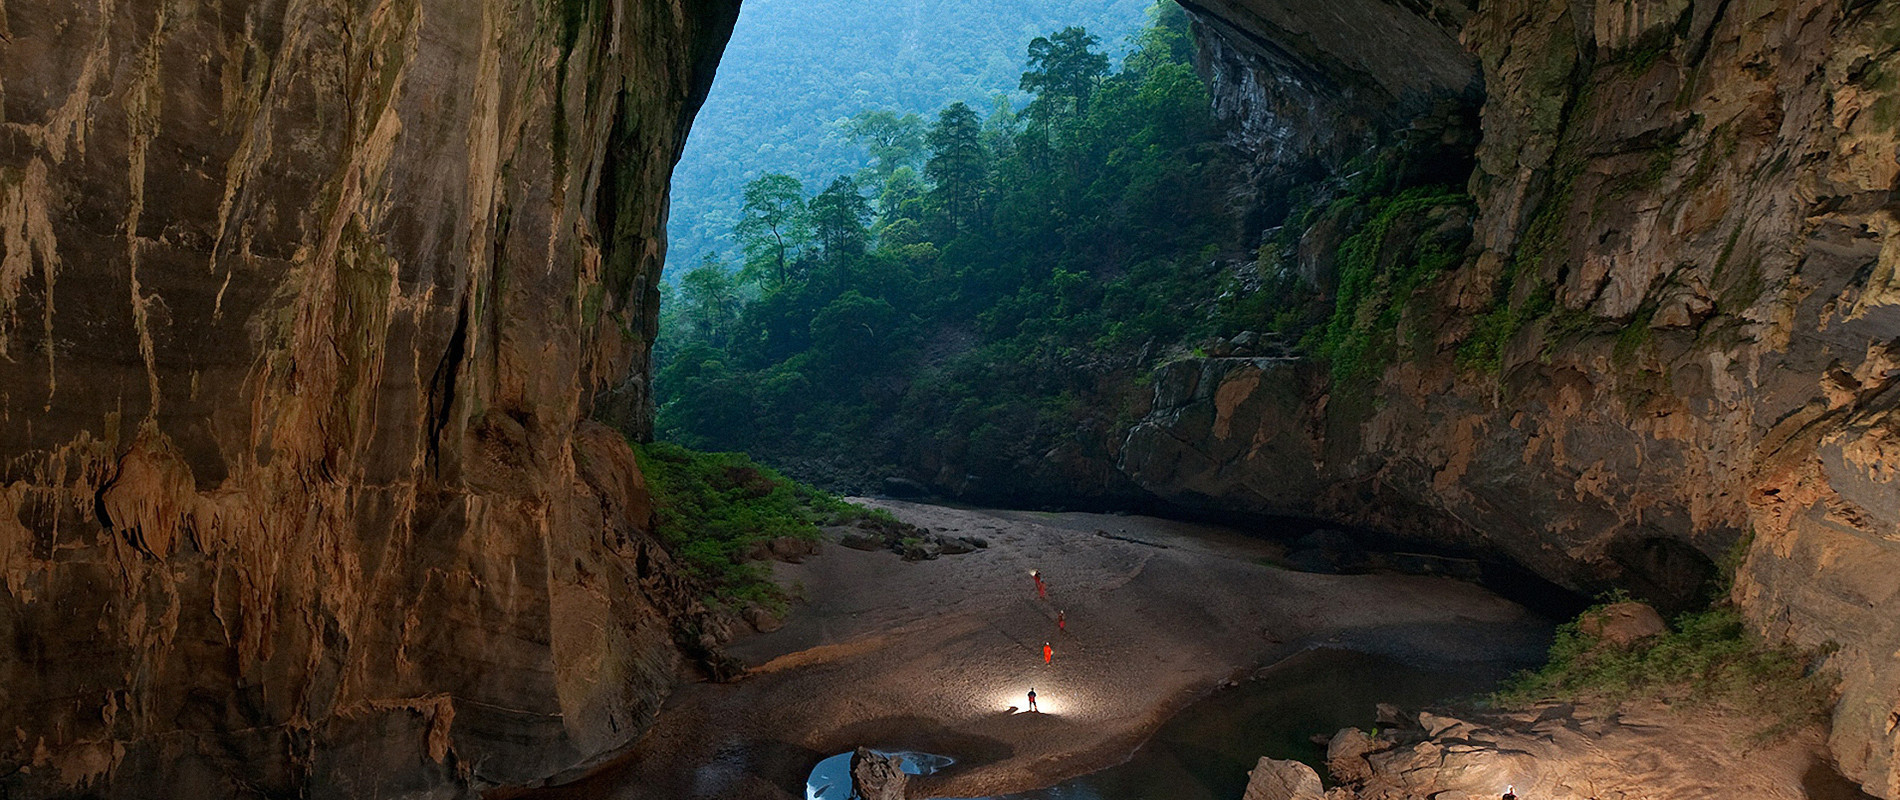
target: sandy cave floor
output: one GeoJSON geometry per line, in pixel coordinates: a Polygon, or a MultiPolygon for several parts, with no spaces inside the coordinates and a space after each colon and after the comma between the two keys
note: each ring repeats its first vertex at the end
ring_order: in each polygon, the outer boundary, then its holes
{"type": "Polygon", "coordinates": [[[984,537],[989,548],[921,563],[829,544],[802,564],[778,564],[777,578],[805,599],[777,631],[740,638],[728,650],[751,667],[751,675],[736,683],[681,686],[636,749],[577,784],[541,796],[627,799],[802,797],[804,779],[818,759],[862,745],[933,752],[959,758],[957,767],[913,785],[913,797],[974,797],[1039,787],[1121,762],[1174,712],[1223,683],[1301,649],[1319,645],[1355,648],[1434,665],[1535,659],[1548,641],[1549,622],[1477,586],[1446,579],[1393,575],[1338,576],[1301,573],[1271,566],[1279,546],[1229,529],[1134,516],[969,510],[894,501],[857,500],[943,534],[984,537]],[[1012,713],[1034,686],[1043,714],[1012,713]],[[1029,570],[1041,570],[1050,587],[1050,600],[1037,599],[1029,570]],[[1043,641],[1056,649],[1053,666],[1042,663],[1043,641]],[[1053,618],[1066,610],[1068,631],[1059,634],[1053,618]]]}

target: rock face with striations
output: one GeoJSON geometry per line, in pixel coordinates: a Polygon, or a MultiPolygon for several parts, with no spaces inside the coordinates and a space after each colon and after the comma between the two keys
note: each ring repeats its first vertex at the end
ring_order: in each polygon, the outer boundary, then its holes
{"type": "Polygon", "coordinates": [[[682,659],[675,642],[691,601],[646,530],[651,513],[640,473],[619,428],[639,434],[646,416],[645,355],[654,326],[667,179],[739,4],[609,0],[522,4],[469,0],[83,4],[31,1],[7,4],[0,67],[5,83],[0,178],[0,732],[0,795],[434,797],[547,779],[629,743],[656,712],[682,659]]]}
{"type": "MultiPolygon", "coordinates": [[[[1368,98],[1457,97],[1444,37],[1407,32],[1455,29],[1484,87],[1470,193],[1470,245],[1460,260],[1402,298],[1396,327],[1377,332],[1396,350],[1360,385],[1332,384],[1321,370],[1224,358],[1176,364],[1157,377],[1154,410],[1127,438],[1119,464],[1139,485],[1172,502],[1206,508],[1344,519],[1500,552],[1558,582],[1588,592],[1619,584],[1666,607],[1691,603],[1728,552],[1744,556],[1733,598],[1769,636],[1831,651],[1824,666],[1842,677],[1830,745],[1840,770],[1879,797],[1900,795],[1900,499],[1900,160],[1900,5],[1862,0],[1491,0],[1475,5],[1358,1],[1359,12],[1284,0],[1196,2],[1217,101],[1247,132],[1342,114],[1392,129],[1404,124],[1354,110],[1368,98]],[[1390,63],[1417,63],[1410,84],[1380,77],[1390,63]],[[1302,96],[1324,107],[1287,116],[1275,110],[1302,96]],[[1344,87],[1301,95],[1289,85],[1344,87]]],[[[1324,162],[1341,142],[1262,134],[1254,147],[1280,164],[1324,162]]],[[[1394,110],[1423,116],[1425,105],[1395,101],[1394,110]]]]}

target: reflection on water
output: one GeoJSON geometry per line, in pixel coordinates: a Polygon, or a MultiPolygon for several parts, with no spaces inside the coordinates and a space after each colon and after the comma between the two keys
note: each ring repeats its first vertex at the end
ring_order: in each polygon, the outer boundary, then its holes
{"type": "Polygon", "coordinates": [[[1488,691],[1522,664],[1491,662],[1462,664],[1434,669],[1411,666],[1386,657],[1344,650],[1313,650],[1274,666],[1257,680],[1215,694],[1181,711],[1125,764],[1038,791],[1012,795],[996,800],[1240,800],[1246,787],[1247,774],[1261,756],[1299,760],[1319,768],[1324,760],[1324,747],[1309,738],[1348,727],[1373,728],[1376,703],[1392,703],[1409,708],[1488,691]]]}
{"type": "MultiPolygon", "coordinates": [[[[853,753],[849,752],[827,757],[815,767],[807,781],[806,800],[848,800],[852,795],[850,764],[853,753]]],[[[900,760],[900,770],[911,775],[930,775],[953,764],[955,759],[938,755],[905,751],[872,751],[880,755],[897,756],[900,760]]]]}

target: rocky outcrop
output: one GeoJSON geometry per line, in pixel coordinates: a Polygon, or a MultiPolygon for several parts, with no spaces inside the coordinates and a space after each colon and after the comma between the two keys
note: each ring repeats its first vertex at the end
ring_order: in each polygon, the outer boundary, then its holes
{"type": "Polygon", "coordinates": [[[900,756],[882,754],[860,746],[852,754],[850,768],[853,790],[852,797],[861,800],[905,800],[908,777],[901,767],[902,761],[900,756]]]}
{"type": "Polygon", "coordinates": [[[85,4],[25,1],[6,5],[0,62],[6,85],[0,177],[0,731],[0,795],[438,797],[492,785],[537,783],[626,744],[644,728],[675,678],[677,628],[692,599],[646,531],[651,507],[622,432],[641,433],[668,174],[737,10],[736,0],[685,5],[639,0],[523,4],[450,0],[85,4]]]}
{"type": "MultiPolygon", "coordinates": [[[[1482,77],[1481,137],[1468,187],[1477,208],[1467,257],[1392,303],[1404,306],[1394,327],[1359,332],[1395,344],[1364,383],[1332,383],[1317,370],[1194,362],[1169,367],[1156,385],[1156,411],[1134,429],[1119,462],[1147,490],[1193,506],[1341,519],[1500,552],[1555,581],[1585,592],[1621,585],[1667,609],[1693,603],[1730,552],[1742,557],[1733,597],[1765,634],[1830,652],[1823,666],[1842,677],[1830,748],[1843,771],[1880,797],[1900,798],[1900,570],[1894,437],[1900,315],[1895,315],[1900,135],[1900,6],[1870,2],[1678,0],[1488,0],[1461,17],[1436,5],[1366,3],[1371,11],[1332,18],[1340,30],[1455,24],[1482,77]]],[[[1360,44],[1293,25],[1318,6],[1271,0],[1202,5],[1211,51],[1249,52],[1261,71],[1281,70],[1287,53],[1335,52],[1319,71],[1358,82],[1378,70],[1352,66],[1360,44]]],[[[1226,108],[1270,107],[1286,94],[1267,81],[1210,80],[1226,108]]],[[[1440,41],[1408,36],[1421,75],[1436,75],[1440,41]]]]}
{"type": "Polygon", "coordinates": [[[1636,602],[1618,602],[1588,611],[1578,618],[1578,632],[1584,636],[1608,646],[1626,649],[1648,639],[1665,634],[1669,628],[1658,612],[1647,604],[1636,602]]]}
{"type": "Polygon", "coordinates": [[[1319,776],[1312,768],[1299,762],[1262,757],[1253,770],[1249,772],[1249,781],[1242,800],[1323,800],[1324,792],[1319,776]]]}
{"type": "Polygon", "coordinates": [[[1558,800],[1627,797],[1678,798],[1748,797],[1769,800],[1849,799],[1859,794],[1827,768],[1822,744],[1813,732],[1760,745],[1749,720],[1738,720],[1710,710],[1647,707],[1601,716],[1557,704],[1519,713],[1493,714],[1465,719],[1418,712],[1415,723],[1382,731],[1375,739],[1356,729],[1342,730],[1333,740],[1354,743],[1348,748],[1333,747],[1326,766],[1340,785],[1325,795],[1332,800],[1400,800],[1426,797],[1444,800],[1491,800],[1511,791],[1519,797],[1558,800]]]}
{"type": "Polygon", "coordinates": [[[1196,61],[1214,99],[1216,115],[1228,124],[1230,142],[1250,156],[1250,174],[1238,186],[1243,214],[1251,227],[1267,224],[1286,213],[1286,192],[1348,165],[1354,158],[1414,127],[1420,148],[1463,143],[1420,161],[1440,161],[1455,181],[1469,168],[1457,151],[1469,152],[1468,120],[1481,98],[1478,62],[1458,43],[1458,31],[1477,6],[1475,0],[1434,0],[1415,4],[1386,0],[1346,0],[1321,4],[1264,0],[1186,0],[1180,4],[1192,14],[1199,53],[1196,61]]]}

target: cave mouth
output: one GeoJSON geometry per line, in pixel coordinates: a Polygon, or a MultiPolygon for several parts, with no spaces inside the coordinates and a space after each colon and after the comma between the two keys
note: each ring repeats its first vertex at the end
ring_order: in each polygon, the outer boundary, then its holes
{"type": "Polygon", "coordinates": [[[1628,535],[1612,539],[1606,550],[1606,558],[1620,570],[1613,582],[1635,598],[1653,605],[1660,613],[1670,617],[1707,606],[1714,597],[1720,574],[1715,562],[1695,547],[1677,539],[1653,535],[1628,535]]]}

